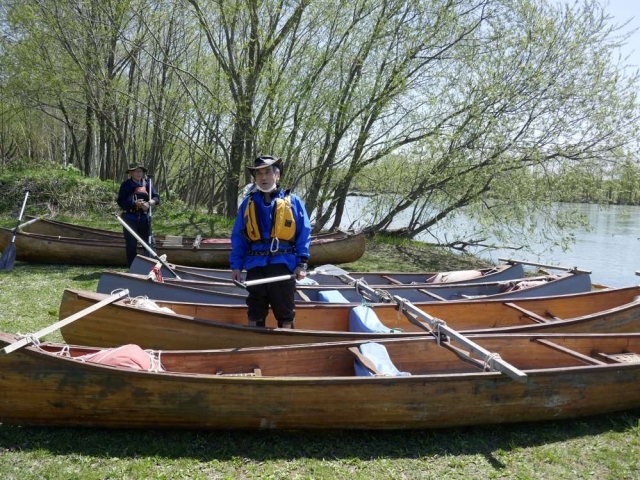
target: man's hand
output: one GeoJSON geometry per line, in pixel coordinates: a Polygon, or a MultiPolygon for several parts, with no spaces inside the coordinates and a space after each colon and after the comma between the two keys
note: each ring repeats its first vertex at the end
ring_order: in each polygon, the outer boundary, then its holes
{"type": "Polygon", "coordinates": [[[231,279],[234,281],[241,281],[241,270],[237,269],[233,269],[231,275],[231,279]]]}
{"type": "Polygon", "coordinates": [[[307,275],[306,269],[305,269],[301,267],[296,267],[295,271],[294,269],[294,273],[296,276],[296,280],[303,280],[307,275]]]}

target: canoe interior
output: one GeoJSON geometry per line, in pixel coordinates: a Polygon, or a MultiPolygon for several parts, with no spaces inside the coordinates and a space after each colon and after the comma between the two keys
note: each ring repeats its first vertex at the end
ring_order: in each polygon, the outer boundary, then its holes
{"type": "MultiPolygon", "coordinates": [[[[167,372],[209,375],[249,373],[259,368],[262,376],[285,377],[354,377],[354,356],[348,349],[359,344],[352,342],[336,342],[320,344],[280,346],[257,348],[238,348],[204,351],[162,351],[161,362],[167,372]]],[[[640,338],[639,334],[615,335],[577,335],[518,335],[470,336],[469,338],[491,352],[499,352],[501,358],[521,370],[559,370],[573,367],[640,364],[640,338]]],[[[409,372],[413,375],[445,375],[482,372],[484,360],[452,342],[442,342],[439,347],[433,338],[395,339],[381,340],[393,363],[399,370],[409,372]]],[[[71,346],[70,357],[76,357],[101,350],[96,348],[71,346]]],[[[42,344],[40,348],[47,353],[60,354],[65,346],[53,344],[42,344]]]]}
{"type": "MultiPolygon", "coordinates": [[[[459,283],[477,283],[493,281],[502,281],[519,279],[525,276],[523,264],[504,264],[475,270],[451,272],[451,276],[444,274],[448,281],[434,282],[436,278],[443,276],[443,272],[381,272],[349,272],[349,276],[315,274],[311,273],[308,278],[321,285],[349,285],[356,279],[370,285],[416,284],[427,283],[431,285],[459,283]],[[475,279],[472,275],[478,275],[475,279]]],[[[169,263],[170,270],[165,266],[160,264],[161,271],[164,278],[175,278],[176,273],[181,279],[187,280],[214,281],[218,282],[231,281],[231,269],[210,269],[180,265],[169,263]]],[[[138,255],[129,269],[129,273],[147,275],[159,262],[152,258],[142,255],[138,255]]]]}
{"type": "MultiPolygon", "coordinates": [[[[271,313],[267,319],[267,329],[247,327],[246,305],[222,305],[161,301],[155,301],[155,306],[168,308],[170,312],[159,312],[143,308],[146,301],[139,298],[127,298],[106,306],[61,329],[62,336],[68,343],[114,346],[127,342],[136,343],[145,348],[180,349],[197,349],[276,345],[358,339],[377,339],[383,337],[407,337],[428,335],[426,322],[423,327],[414,324],[392,304],[374,304],[373,312],[387,328],[394,329],[392,333],[369,333],[353,332],[350,328],[350,315],[353,305],[328,304],[297,305],[296,310],[296,328],[292,330],[276,329],[276,322],[271,313]]],[[[635,286],[583,294],[525,299],[511,302],[485,301],[449,302],[425,304],[420,307],[427,314],[445,321],[452,328],[465,333],[541,333],[564,332],[603,333],[640,331],[640,302],[636,301],[640,287],[635,286]]],[[[60,319],[66,318],[106,298],[105,294],[65,289],[60,306],[60,319]]]]}

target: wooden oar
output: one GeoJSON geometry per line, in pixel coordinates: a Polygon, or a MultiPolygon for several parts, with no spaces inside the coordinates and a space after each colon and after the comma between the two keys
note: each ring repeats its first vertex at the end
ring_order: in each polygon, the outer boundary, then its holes
{"type": "Polygon", "coordinates": [[[125,289],[106,298],[101,301],[47,327],[23,338],[11,344],[0,350],[0,355],[4,354],[8,354],[31,343],[34,339],[38,339],[75,321],[101,308],[106,305],[111,303],[129,294],[129,290],[125,289]]]}
{"type": "Polygon", "coordinates": [[[13,268],[15,261],[16,255],[16,251],[15,242],[18,230],[26,205],[29,194],[29,190],[25,190],[25,195],[19,214],[17,221],[16,226],[13,230],[13,235],[11,241],[7,247],[5,248],[0,257],[0,270],[5,271],[9,271],[13,268]]]}
{"type": "MultiPolygon", "coordinates": [[[[285,275],[246,281],[244,282],[234,281],[235,284],[243,288],[250,286],[294,279],[296,278],[296,274],[288,274],[290,275],[285,275]]],[[[333,265],[328,264],[318,267],[311,271],[307,272],[307,276],[314,275],[320,275],[339,276],[348,274],[348,272],[333,265]]]]}
{"type": "Polygon", "coordinates": [[[591,274],[593,271],[581,269],[577,267],[569,267],[553,265],[540,263],[532,262],[521,260],[506,258],[498,258],[499,261],[501,261],[512,264],[517,263],[519,264],[553,269],[564,270],[570,272],[591,274]]]}
{"type": "MultiPolygon", "coordinates": [[[[431,316],[411,303],[411,302],[395,294],[390,297],[397,303],[400,308],[404,309],[425,320],[439,332],[451,337],[464,346],[470,351],[483,358],[486,365],[509,376],[516,381],[525,382],[527,377],[525,373],[503,360],[497,355],[490,352],[460,333],[448,326],[444,321],[431,316]]],[[[361,282],[358,282],[343,271],[342,275],[350,281],[355,283],[357,289],[364,290],[374,295],[378,295],[376,290],[361,282]]],[[[434,332],[421,322],[413,322],[428,332],[433,334],[434,332]]]]}
{"type": "Polygon", "coordinates": [[[164,259],[157,255],[157,254],[145,241],[141,239],[139,235],[119,216],[117,212],[112,213],[117,220],[121,223],[123,227],[127,229],[132,236],[137,239],[137,240],[151,255],[154,258],[158,261],[174,275],[176,279],[181,280],[181,278],[168,264],[164,259]]]}

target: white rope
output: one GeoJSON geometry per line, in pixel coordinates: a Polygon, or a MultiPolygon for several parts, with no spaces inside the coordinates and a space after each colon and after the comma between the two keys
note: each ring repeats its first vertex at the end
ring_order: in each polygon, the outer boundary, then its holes
{"type": "Polygon", "coordinates": [[[149,357],[151,365],[148,371],[150,372],[157,373],[164,370],[161,363],[161,357],[162,351],[155,352],[155,351],[150,349],[144,351],[149,357]]]}
{"type": "Polygon", "coordinates": [[[484,363],[483,368],[484,371],[488,371],[495,370],[495,361],[501,359],[500,355],[499,354],[494,352],[495,353],[490,353],[485,359],[484,363]]]}
{"type": "Polygon", "coordinates": [[[65,345],[60,351],[54,354],[54,355],[58,356],[67,357],[71,357],[70,353],[70,349],[69,345],[65,345]]]}
{"type": "Polygon", "coordinates": [[[170,313],[175,313],[173,310],[167,307],[160,307],[157,303],[150,299],[146,296],[136,296],[138,297],[130,298],[127,302],[127,304],[136,308],[142,309],[159,312],[170,313]]]}
{"type": "MultiPolygon", "coordinates": [[[[111,291],[111,295],[113,295],[121,292],[125,290],[125,288],[118,288],[111,291]]],[[[130,298],[128,294],[127,297],[128,298],[130,298]]]]}
{"type": "Polygon", "coordinates": [[[16,340],[21,340],[26,339],[28,343],[30,343],[39,348],[40,346],[40,341],[35,335],[31,333],[27,334],[22,334],[18,332],[16,335],[16,340]]]}

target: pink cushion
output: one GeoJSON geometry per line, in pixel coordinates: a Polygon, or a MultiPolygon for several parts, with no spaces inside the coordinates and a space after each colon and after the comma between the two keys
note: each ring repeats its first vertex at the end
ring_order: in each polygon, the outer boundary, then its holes
{"type": "Polygon", "coordinates": [[[152,369],[152,361],[150,356],[142,349],[138,345],[132,344],[128,344],[115,348],[105,349],[93,354],[88,354],[77,358],[86,362],[121,367],[125,367],[140,370],[146,370],[148,371],[152,369]]]}

